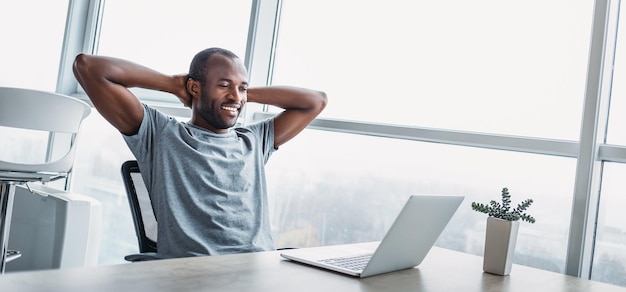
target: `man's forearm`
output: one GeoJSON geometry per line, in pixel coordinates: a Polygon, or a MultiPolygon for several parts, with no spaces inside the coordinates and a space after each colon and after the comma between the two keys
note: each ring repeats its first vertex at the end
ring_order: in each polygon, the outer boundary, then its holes
{"type": "Polygon", "coordinates": [[[248,89],[248,102],[253,102],[271,105],[286,109],[293,109],[306,110],[310,109],[315,110],[324,107],[326,102],[326,96],[323,92],[307,89],[295,87],[277,86],[272,86],[268,87],[257,87],[248,89]]]}
{"type": "Polygon", "coordinates": [[[118,84],[126,88],[137,87],[167,92],[172,93],[176,93],[180,90],[181,86],[173,76],[166,75],[141,65],[120,59],[100,56],[86,55],[80,55],[76,58],[75,71],[78,79],[89,79],[102,78],[113,83],[118,84]]]}
{"type": "Polygon", "coordinates": [[[325,92],[293,87],[278,87],[266,87],[252,88],[248,90],[248,101],[276,106],[284,109],[274,120],[274,147],[277,148],[301,132],[325,107],[327,103],[327,98],[325,92]]]}

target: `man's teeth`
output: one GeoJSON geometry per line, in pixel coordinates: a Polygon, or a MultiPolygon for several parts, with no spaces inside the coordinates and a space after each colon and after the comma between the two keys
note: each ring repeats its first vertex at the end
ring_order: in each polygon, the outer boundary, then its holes
{"type": "Polygon", "coordinates": [[[232,111],[236,111],[239,110],[235,107],[232,107],[222,106],[223,111],[224,110],[232,111]]]}

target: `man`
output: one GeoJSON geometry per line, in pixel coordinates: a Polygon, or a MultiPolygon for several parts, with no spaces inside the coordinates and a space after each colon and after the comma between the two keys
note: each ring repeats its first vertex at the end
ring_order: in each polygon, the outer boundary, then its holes
{"type": "Polygon", "coordinates": [[[192,61],[189,74],[169,76],[125,60],[81,54],[75,58],[74,74],[96,108],[104,118],[120,131],[137,160],[149,192],[159,225],[158,236],[158,254],[167,257],[180,257],[274,250],[270,229],[264,166],[273,152],[304,129],[326,107],[327,99],[323,92],[291,87],[249,87],[246,69],[240,59],[230,51],[219,48],[210,48],[198,53],[192,61]],[[192,115],[189,123],[179,122],[142,103],[129,90],[132,86],[167,92],[176,95],[184,105],[191,108],[192,115]],[[247,101],[277,106],[285,110],[273,118],[242,127],[234,127],[238,117],[247,101]]]}

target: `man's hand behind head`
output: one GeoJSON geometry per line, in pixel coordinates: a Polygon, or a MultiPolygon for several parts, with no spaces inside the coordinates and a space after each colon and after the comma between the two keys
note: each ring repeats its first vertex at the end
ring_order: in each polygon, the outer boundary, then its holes
{"type": "Polygon", "coordinates": [[[185,107],[191,108],[192,104],[192,97],[187,88],[187,83],[189,79],[189,78],[188,74],[178,74],[180,75],[176,75],[173,77],[177,80],[177,84],[179,84],[179,89],[177,93],[175,93],[175,94],[185,107]]]}

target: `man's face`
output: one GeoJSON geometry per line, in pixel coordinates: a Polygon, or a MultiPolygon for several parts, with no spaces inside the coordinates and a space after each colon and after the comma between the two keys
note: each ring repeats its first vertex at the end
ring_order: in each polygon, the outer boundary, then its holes
{"type": "Polygon", "coordinates": [[[247,72],[240,59],[236,58],[235,59],[219,54],[212,55],[207,63],[208,70],[205,84],[201,86],[199,97],[193,103],[195,117],[192,117],[192,122],[196,125],[210,130],[217,133],[223,133],[236,124],[237,119],[247,100],[247,90],[248,86],[247,77],[247,72]]]}

